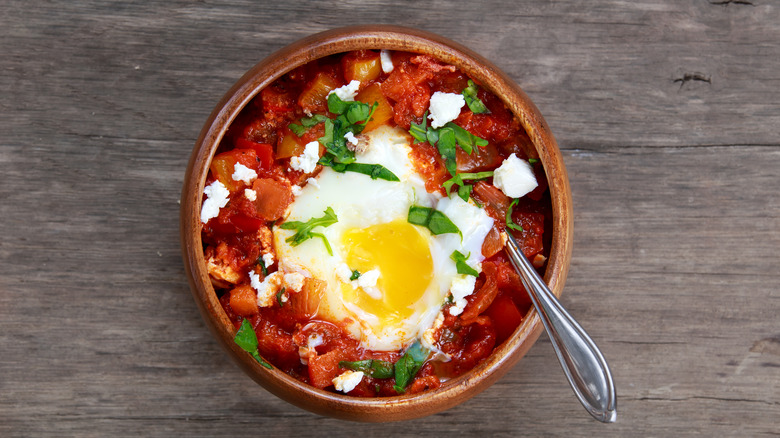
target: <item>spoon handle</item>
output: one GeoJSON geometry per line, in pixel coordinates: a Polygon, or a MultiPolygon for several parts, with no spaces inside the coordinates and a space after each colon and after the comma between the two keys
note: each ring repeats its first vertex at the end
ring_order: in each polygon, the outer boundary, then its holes
{"type": "Polygon", "coordinates": [[[568,380],[578,399],[590,414],[601,422],[610,423],[616,421],[616,391],[609,367],[600,351],[585,331],[563,307],[524,255],[513,237],[507,232],[507,250],[511,261],[518,273],[541,319],[568,380]]]}

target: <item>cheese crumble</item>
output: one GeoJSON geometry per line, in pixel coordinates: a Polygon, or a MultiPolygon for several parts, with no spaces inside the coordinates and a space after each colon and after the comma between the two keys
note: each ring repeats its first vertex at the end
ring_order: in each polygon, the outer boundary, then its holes
{"type": "Polygon", "coordinates": [[[229,200],[230,191],[219,181],[217,180],[204,189],[204,193],[207,197],[202,206],[201,217],[202,223],[207,223],[210,219],[218,216],[220,209],[226,206],[229,200]]]}
{"type": "Polygon", "coordinates": [[[353,80],[348,84],[333,90],[328,93],[328,97],[332,94],[336,94],[342,101],[354,101],[356,95],[360,86],[360,81],[356,80],[353,80]]]}
{"type": "Polygon", "coordinates": [[[461,109],[465,104],[465,100],[462,94],[437,92],[431,95],[429,109],[430,113],[428,117],[431,121],[431,127],[435,129],[443,126],[447,123],[454,120],[459,116],[461,109]]]}
{"type": "Polygon", "coordinates": [[[533,169],[529,163],[519,158],[513,153],[494,171],[493,184],[508,196],[512,198],[520,198],[535,189],[538,184],[534,174],[533,169]]]}
{"type": "Polygon", "coordinates": [[[347,371],[333,379],[333,382],[335,389],[344,393],[347,393],[353,390],[361,381],[363,377],[364,373],[361,371],[347,371]]]}
{"type": "Polygon", "coordinates": [[[306,173],[310,173],[313,172],[320,157],[319,154],[319,143],[316,141],[312,141],[305,145],[304,152],[299,156],[291,158],[290,165],[292,169],[306,173]]]}

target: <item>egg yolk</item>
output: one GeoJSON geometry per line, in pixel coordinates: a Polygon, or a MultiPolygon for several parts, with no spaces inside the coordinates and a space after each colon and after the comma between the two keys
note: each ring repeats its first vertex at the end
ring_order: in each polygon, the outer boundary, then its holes
{"type": "Polygon", "coordinates": [[[362,273],[378,268],[381,273],[376,286],[383,293],[379,299],[374,299],[360,288],[355,289],[349,284],[342,285],[342,295],[345,301],[354,303],[364,311],[374,315],[383,323],[391,324],[405,320],[413,314],[417,303],[423,297],[433,278],[433,263],[428,241],[415,226],[404,220],[398,220],[361,229],[356,228],[347,231],[341,236],[346,262],[351,269],[356,269],[362,273]]]}

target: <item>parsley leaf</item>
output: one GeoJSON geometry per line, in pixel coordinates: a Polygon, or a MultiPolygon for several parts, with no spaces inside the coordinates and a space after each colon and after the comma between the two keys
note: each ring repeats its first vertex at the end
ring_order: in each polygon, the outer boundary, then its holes
{"type": "Polygon", "coordinates": [[[428,228],[433,235],[452,233],[457,233],[462,237],[462,233],[454,223],[443,213],[437,210],[430,208],[416,205],[412,205],[409,210],[407,219],[409,223],[421,226],[428,228]]]}
{"type": "Polygon", "coordinates": [[[257,263],[261,268],[264,277],[266,277],[268,275],[267,268],[265,264],[265,262],[261,254],[258,258],[257,263]]]}
{"type": "Polygon", "coordinates": [[[458,194],[463,200],[467,202],[473,187],[465,184],[464,181],[469,180],[481,180],[493,176],[494,171],[484,171],[486,172],[470,173],[458,173],[450,179],[444,182],[442,185],[445,189],[448,197],[454,184],[460,186],[458,190],[458,194]]]}
{"type": "Polygon", "coordinates": [[[519,199],[514,199],[509,205],[507,209],[506,218],[505,220],[507,228],[522,232],[523,230],[522,226],[518,225],[513,221],[511,216],[513,207],[519,202],[519,199]]]}
{"type": "Polygon", "coordinates": [[[288,128],[296,134],[296,136],[300,137],[310,128],[329,119],[325,116],[320,114],[316,114],[312,116],[300,119],[300,125],[294,124],[292,123],[288,125],[288,128]]]}
{"type": "Polygon", "coordinates": [[[386,361],[367,359],[369,360],[353,361],[355,362],[342,361],[338,362],[340,367],[355,371],[362,371],[374,378],[383,379],[393,377],[394,373],[394,364],[386,361]]]}
{"type": "Polygon", "coordinates": [[[282,297],[285,291],[285,288],[283,287],[277,292],[276,297],[277,301],[280,307],[283,307],[283,304],[282,297]]]}
{"type": "Polygon", "coordinates": [[[393,387],[399,394],[404,393],[406,388],[418,372],[430,354],[428,350],[422,346],[419,342],[415,342],[396,363],[394,371],[396,383],[393,387]]]}
{"type": "Polygon", "coordinates": [[[428,111],[426,110],[423,116],[422,123],[418,124],[411,122],[409,132],[415,140],[414,144],[427,141],[427,121],[428,111]]]}
{"type": "Polygon", "coordinates": [[[296,221],[285,222],[279,226],[281,229],[290,230],[296,230],[295,234],[287,238],[286,242],[291,243],[292,246],[296,246],[313,237],[317,237],[322,239],[330,255],[334,255],[327,239],[323,234],[311,231],[317,226],[326,227],[336,223],[338,219],[335,213],[331,207],[327,207],[324,212],[324,216],[320,218],[313,218],[306,222],[296,221]]]}
{"type": "Polygon", "coordinates": [[[241,348],[249,353],[265,368],[272,369],[272,366],[261,357],[260,357],[258,349],[258,340],[256,334],[253,329],[251,324],[248,319],[244,319],[234,338],[234,342],[241,348]]]}
{"type": "Polygon", "coordinates": [[[389,181],[400,181],[400,179],[390,170],[379,164],[358,163],[354,162],[346,164],[335,162],[332,156],[326,156],[321,158],[318,162],[321,165],[333,168],[337,172],[342,173],[349,171],[364,174],[370,176],[372,180],[383,179],[389,181]]]}
{"type": "Polygon", "coordinates": [[[462,92],[466,103],[471,111],[476,114],[490,113],[489,109],[485,106],[483,102],[477,97],[478,88],[474,82],[470,78],[468,81],[468,85],[462,92]]]}
{"type": "Polygon", "coordinates": [[[488,141],[472,134],[465,129],[452,122],[449,122],[444,126],[453,130],[456,138],[457,143],[463,150],[469,154],[473,153],[473,149],[479,146],[483,147],[487,145],[488,141]]]}
{"type": "Polygon", "coordinates": [[[470,255],[471,254],[465,255],[456,250],[451,254],[451,259],[456,262],[456,268],[458,273],[478,277],[479,273],[473,268],[467,264],[467,260],[470,255]]]}
{"type": "Polygon", "coordinates": [[[533,165],[539,162],[541,160],[534,158],[529,158],[528,161],[529,164],[533,165]]]}
{"type": "Polygon", "coordinates": [[[351,275],[350,278],[351,282],[353,280],[357,280],[361,275],[361,273],[357,270],[353,270],[351,275]]]}
{"type": "Polygon", "coordinates": [[[445,159],[445,167],[453,177],[456,173],[456,169],[457,165],[456,160],[456,136],[453,129],[445,125],[445,126],[439,129],[438,134],[438,139],[436,145],[440,154],[445,159]]]}

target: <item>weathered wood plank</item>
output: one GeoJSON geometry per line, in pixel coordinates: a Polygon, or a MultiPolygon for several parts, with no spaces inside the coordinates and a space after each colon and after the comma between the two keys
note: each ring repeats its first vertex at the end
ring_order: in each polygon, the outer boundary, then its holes
{"type": "Polygon", "coordinates": [[[777,5],[767,2],[716,4],[704,0],[682,4],[662,1],[494,2],[261,2],[31,2],[9,1],[0,5],[0,133],[0,422],[1,436],[211,435],[256,433],[307,436],[326,434],[554,436],[748,436],[777,435],[780,410],[780,333],[776,322],[780,299],[780,203],[777,172],[780,167],[780,15],[777,5]],[[559,139],[570,174],[575,204],[575,252],[563,302],[596,339],[613,367],[619,394],[619,423],[607,426],[591,421],[570,393],[546,337],[499,383],[465,404],[444,413],[401,425],[361,425],[313,416],[267,394],[232,365],[206,329],[189,294],[178,247],[178,199],[186,159],[201,126],[216,101],[245,70],[271,52],[305,35],[337,26],[370,22],[400,23],[437,32],[472,47],[504,68],[535,99],[559,139]]]}

